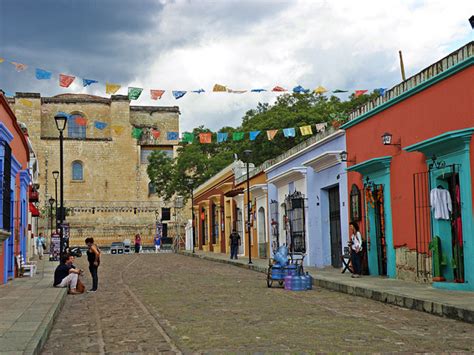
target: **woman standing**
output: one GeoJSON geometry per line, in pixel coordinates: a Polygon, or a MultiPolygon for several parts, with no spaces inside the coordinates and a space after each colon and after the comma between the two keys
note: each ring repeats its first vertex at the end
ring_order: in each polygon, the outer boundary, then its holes
{"type": "Polygon", "coordinates": [[[139,253],[140,252],[141,242],[141,237],[139,233],[135,235],[135,253],[139,253]]]}
{"type": "Polygon", "coordinates": [[[93,283],[92,288],[87,292],[96,292],[98,287],[98,269],[100,262],[100,255],[101,253],[98,247],[94,243],[94,239],[90,237],[85,239],[85,242],[88,248],[87,253],[87,257],[89,264],[89,268],[91,275],[93,283]]]}
{"type": "Polygon", "coordinates": [[[361,273],[362,246],[362,239],[358,224],[355,222],[350,222],[350,232],[351,234],[349,244],[351,247],[351,258],[353,270],[353,273],[351,277],[357,278],[360,277],[361,273]]]}

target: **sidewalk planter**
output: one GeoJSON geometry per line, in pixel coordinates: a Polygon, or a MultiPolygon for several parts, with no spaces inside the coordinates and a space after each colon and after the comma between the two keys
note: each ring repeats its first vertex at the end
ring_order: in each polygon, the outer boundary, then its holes
{"type": "Polygon", "coordinates": [[[361,217],[362,234],[367,245],[369,274],[374,275],[385,275],[392,278],[432,282],[433,274],[433,255],[430,247],[433,238],[439,237],[441,241],[441,256],[436,260],[437,278],[446,280],[432,286],[454,290],[474,290],[474,232],[472,228],[472,209],[473,187],[472,175],[474,159],[472,136],[474,132],[473,121],[474,42],[473,41],[388,91],[384,95],[358,109],[342,127],[345,131],[348,156],[348,183],[349,191],[355,188],[362,192],[361,217]],[[451,211],[445,210],[448,198],[452,205],[451,211]]]}

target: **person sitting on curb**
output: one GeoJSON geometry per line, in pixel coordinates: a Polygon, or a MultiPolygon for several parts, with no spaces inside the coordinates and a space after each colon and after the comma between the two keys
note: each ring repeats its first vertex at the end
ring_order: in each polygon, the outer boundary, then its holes
{"type": "Polygon", "coordinates": [[[70,255],[67,255],[62,258],[61,263],[57,267],[54,274],[54,280],[53,287],[68,288],[68,293],[73,294],[81,294],[76,289],[77,283],[78,285],[79,275],[82,274],[82,270],[78,269],[73,265],[74,257],[70,255]]]}

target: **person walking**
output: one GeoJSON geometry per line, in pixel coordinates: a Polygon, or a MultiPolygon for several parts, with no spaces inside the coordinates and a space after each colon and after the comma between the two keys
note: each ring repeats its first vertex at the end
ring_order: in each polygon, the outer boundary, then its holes
{"type": "Polygon", "coordinates": [[[359,278],[361,274],[361,269],[362,247],[362,239],[358,224],[355,222],[350,222],[350,231],[351,235],[350,237],[349,244],[351,248],[351,260],[353,269],[353,273],[351,277],[355,278],[359,278]]]}
{"type": "Polygon", "coordinates": [[[46,249],[45,239],[42,232],[37,236],[36,241],[36,247],[38,255],[40,260],[42,260],[44,254],[44,250],[46,249]]]}
{"type": "Polygon", "coordinates": [[[238,259],[237,255],[238,251],[238,248],[240,244],[240,235],[237,233],[235,227],[232,231],[232,232],[229,237],[230,241],[231,253],[230,259],[238,259]]]}
{"type": "Polygon", "coordinates": [[[135,249],[135,253],[139,253],[140,252],[141,244],[141,238],[140,233],[139,233],[135,235],[135,243],[134,245],[135,249]]]}
{"type": "Polygon", "coordinates": [[[161,236],[155,235],[154,240],[155,249],[155,253],[158,253],[160,251],[161,245],[161,236]]]}
{"type": "Polygon", "coordinates": [[[85,239],[85,243],[88,247],[87,252],[87,257],[89,264],[89,270],[91,274],[92,280],[92,288],[87,292],[96,292],[98,287],[98,269],[100,262],[100,257],[101,253],[99,248],[94,244],[94,240],[91,236],[85,239]]]}

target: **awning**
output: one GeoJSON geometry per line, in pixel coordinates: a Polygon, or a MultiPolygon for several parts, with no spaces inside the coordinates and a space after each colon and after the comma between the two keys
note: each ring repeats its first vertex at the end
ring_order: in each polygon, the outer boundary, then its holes
{"type": "Polygon", "coordinates": [[[244,191],[244,189],[242,188],[238,188],[231,190],[225,193],[224,195],[227,197],[234,197],[243,193],[244,191]]]}
{"type": "Polygon", "coordinates": [[[29,205],[29,210],[31,213],[33,218],[34,217],[39,217],[40,215],[40,213],[38,209],[34,204],[30,202],[29,205]]]}

